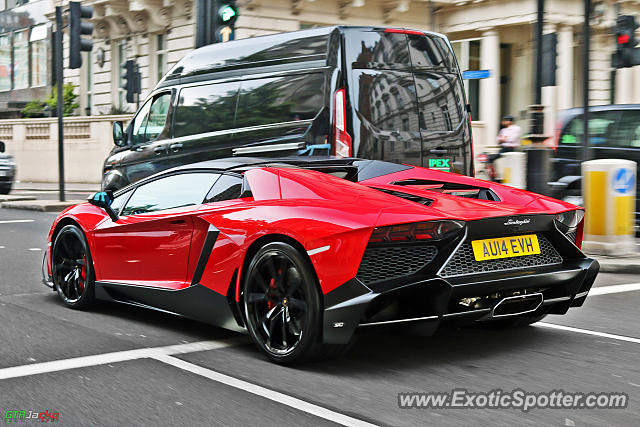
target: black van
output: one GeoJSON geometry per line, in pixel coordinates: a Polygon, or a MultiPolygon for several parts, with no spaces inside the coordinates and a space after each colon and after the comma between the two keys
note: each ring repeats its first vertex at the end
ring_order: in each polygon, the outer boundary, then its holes
{"type": "Polygon", "coordinates": [[[431,167],[467,175],[473,174],[470,118],[458,66],[450,44],[443,35],[406,29],[340,26],[299,31],[240,40],[203,47],[190,53],[177,63],[157,85],[124,132],[120,122],[114,123],[114,141],[116,146],[104,163],[103,189],[117,189],[152,174],[174,166],[206,160],[234,156],[325,156],[360,157],[431,167]]]}

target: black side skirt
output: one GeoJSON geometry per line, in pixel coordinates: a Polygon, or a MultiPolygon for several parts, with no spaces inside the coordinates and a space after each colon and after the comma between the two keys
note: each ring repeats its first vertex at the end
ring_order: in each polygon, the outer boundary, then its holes
{"type": "Polygon", "coordinates": [[[200,284],[196,284],[183,289],[177,290],[95,281],[95,288],[96,298],[103,300],[112,301],[168,312],[227,329],[238,331],[245,331],[245,329],[239,326],[232,312],[227,296],[218,293],[200,284]]]}

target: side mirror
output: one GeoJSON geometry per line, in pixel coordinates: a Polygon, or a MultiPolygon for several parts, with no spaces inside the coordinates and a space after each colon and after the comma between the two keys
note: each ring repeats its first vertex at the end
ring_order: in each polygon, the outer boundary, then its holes
{"type": "Polygon", "coordinates": [[[115,222],[119,219],[118,215],[115,212],[111,207],[113,200],[113,195],[112,191],[96,192],[88,198],[88,202],[93,205],[98,207],[106,211],[110,218],[115,222]]]}
{"type": "Polygon", "coordinates": [[[114,144],[119,147],[123,147],[127,145],[123,129],[123,125],[122,121],[115,121],[113,124],[112,132],[114,144]]]}
{"type": "Polygon", "coordinates": [[[4,153],[5,151],[5,143],[2,141],[0,141],[0,153],[4,153]]]}

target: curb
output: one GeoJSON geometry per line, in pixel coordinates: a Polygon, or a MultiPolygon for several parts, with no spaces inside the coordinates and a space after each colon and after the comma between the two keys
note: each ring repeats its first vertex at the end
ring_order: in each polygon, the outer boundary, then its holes
{"type": "Polygon", "coordinates": [[[599,262],[600,266],[600,272],[603,273],[630,274],[640,274],[640,258],[633,258],[626,260],[626,264],[619,261],[624,261],[624,259],[617,259],[616,261],[599,258],[594,258],[599,262]]]}
{"type": "Polygon", "coordinates": [[[0,203],[0,207],[8,209],[16,209],[46,212],[60,212],[69,207],[80,203],[84,203],[86,200],[75,200],[63,202],[57,201],[31,200],[27,200],[23,201],[13,201],[0,203]]]}
{"type": "Polygon", "coordinates": [[[24,201],[36,200],[37,198],[34,196],[30,196],[24,195],[26,196],[18,195],[0,195],[0,203],[3,202],[24,201]]]}

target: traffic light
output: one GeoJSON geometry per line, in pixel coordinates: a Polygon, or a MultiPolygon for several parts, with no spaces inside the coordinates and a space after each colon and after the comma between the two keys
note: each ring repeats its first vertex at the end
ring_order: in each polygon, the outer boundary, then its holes
{"type": "Polygon", "coordinates": [[[82,64],[81,51],[92,51],[93,43],[91,39],[82,38],[83,35],[91,35],[93,31],[94,25],[89,22],[83,22],[83,19],[90,19],[93,15],[93,8],[89,6],[84,6],[77,2],[69,2],[69,69],[75,69],[80,68],[82,64]]]}
{"type": "Polygon", "coordinates": [[[617,68],[631,67],[639,64],[639,59],[635,47],[638,43],[635,36],[635,31],[639,26],[636,22],[635,17],[631,15],[621,15],[616,18],[615,34],[616,40],[616,52],[614,56],[614,66],[617,68]]]}
{"type": "Polygon", "coordinates": [[[136,71],[136,65],[134,60],[128,60],[120,65],[123,70],[122,75],[121,88],[126,90],[126,99],[127,103],[134,103],[135,99],[134,95],[139,92],[137,90],[139,85],[138,82],[138,77],[136,71]]]}
{"type": "Polygon", "coordinates": [[[215,30],[216,42],[223,42],[233,40],[234,26],[238,16],[238,10],[235,1],[223,1],[218,1],[215,19],[215,30]]]}

